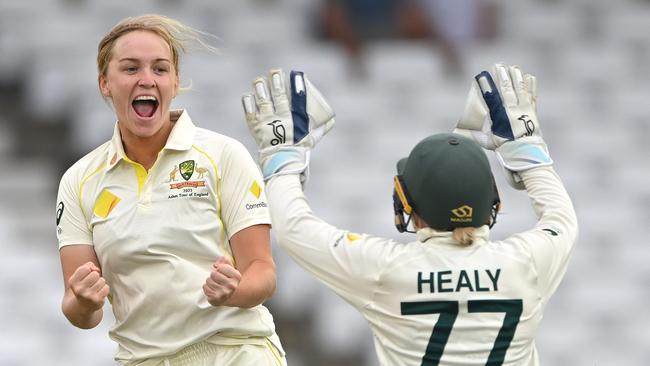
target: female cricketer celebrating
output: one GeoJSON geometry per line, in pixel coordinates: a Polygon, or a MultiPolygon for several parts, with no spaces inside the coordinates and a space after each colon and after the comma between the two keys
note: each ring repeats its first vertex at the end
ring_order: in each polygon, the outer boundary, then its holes
{"type": "Polygon", "coordinates": [[[242,97],[248,125],[260,148],[260,164],[266,183],[273,226],[279,243],[299,265],[314,275],[358,310],[372,326],[379,363],[389,366],[410,365],[540,365],[534,341],[545,305],[562,280],[577,234],[577,220],[570,200],[554,169],[539,128],[535,106],[535,77],[522,74],[519,68],[498,64],[489,72],[485,71],[476,76],[465,109],[454,133],[429,136],[418,143],[408,157],[399,161],[394,179],[394,208],[397,228],[401,232],[409,230],[411,222],[416,234],[416,241],[403,243],[368,235],[359,235],[329,225],[313,214],[302,191],[312,148],[334,124],[334,113],[314,86],[300,72],[291,72],[287,88],[284,74],[278,69],[254,81],[254,93],[242,97]],[[499,241],[490,241],[489,232],[496,219],[500,201],[487,158],[481,146],[495,151],[513,186],[527,191],[539,219],[534,228],[499,241]]]}
{"type": "Polygon", "coordinates": [[[275,266],[270,252],[269,219],[262,178],[252,158],[239,142],[219,134],[195,127],[186,110],[170,110],[170,105],[179,90],[179,56],[188,40],[200,41],[197,32],[172,19],[155,15],[123,19],[100,41],[98,53],[99,89],[113,108],[117,117],[113,138],[78,161],[62,177],[58,194],[57,229],[65,286],[62,311],[72,324],[81,328],[94,328],[103,318],[102,308],[106,298],[110,301],[116,322],[109,333],[119,346],[115,359],[127,365],[284,365],[284,354],[275,331],[272,316],[262,304],[275,290],[275,266]]]}

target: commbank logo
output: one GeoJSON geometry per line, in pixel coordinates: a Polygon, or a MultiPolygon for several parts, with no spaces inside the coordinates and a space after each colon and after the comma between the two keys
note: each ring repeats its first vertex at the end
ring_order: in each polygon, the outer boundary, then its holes
{"type": "Polygon", "coordinates": [[[471,222],[472,220],[473,213],[473,209],[470,205],[464,205],[459,207],[452,210],[451,209],[452,217],[450,218],[452,222],[471,222]]]}
{"type": "Polygon", "coordinates": [[[253,181],[249,189],[249,192],[253,194],[256,197],[254,198],[259,198],[262,192],[262,188],[260,186],[257,182],[258,181],[253,181]]]}
{"type": "Polygon", "coordinates": [[[105,188],[100,194],[96,200],[95,205],[93,210],[94,214],[102,218],[107,218],[109,215],[118,204],[121,200],[120,198],[105,188]]]}

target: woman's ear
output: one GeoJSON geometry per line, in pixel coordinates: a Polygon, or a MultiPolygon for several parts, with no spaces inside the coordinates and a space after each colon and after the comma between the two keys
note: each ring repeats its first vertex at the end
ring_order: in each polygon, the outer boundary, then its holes
{"type": "Polygon", "coordinates": [[[412,213],[412,220],[414,228],[417,230],[422,228],[422,221],[418,215],[414,213],[412,213]]]}
{"type": "Polygon", "coordinates": [[[412,214],[412,218],[414,226],[417,229],[428,227],[427,223],[419,216],[414,212],[412,214]]]}
{"type": "Polygon", "coordinates": [[[107,82],[104,76],[102,75],[101,74],[98,78],[98,82],[100,91],[104,97],[111,97],[110,89],[108,87],[107,82]]]}

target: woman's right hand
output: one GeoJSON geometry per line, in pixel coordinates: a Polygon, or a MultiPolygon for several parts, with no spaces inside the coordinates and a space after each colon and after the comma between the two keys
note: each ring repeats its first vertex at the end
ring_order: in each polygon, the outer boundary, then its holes
{"type": "Polygon", "coordinates": [[[87,262],[76,269],[68,281],[68,286],[76,298],[80,305],[89,310],[94,311],[102,308],[106,298],[111,290],[105,280],[101,275],[101,271],[93,262],[87,262]]]}

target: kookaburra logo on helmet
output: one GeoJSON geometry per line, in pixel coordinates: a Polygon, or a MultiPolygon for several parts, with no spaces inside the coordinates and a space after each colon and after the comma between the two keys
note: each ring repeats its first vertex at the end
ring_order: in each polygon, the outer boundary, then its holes
{"type": "Polygon", "coordinates": [[[464,205],[452,210],[451,211],[451,212],[453,216],[449,219],[453,222],[470,222],[472,221],[473,209],[470,205],[464,205]]]}

